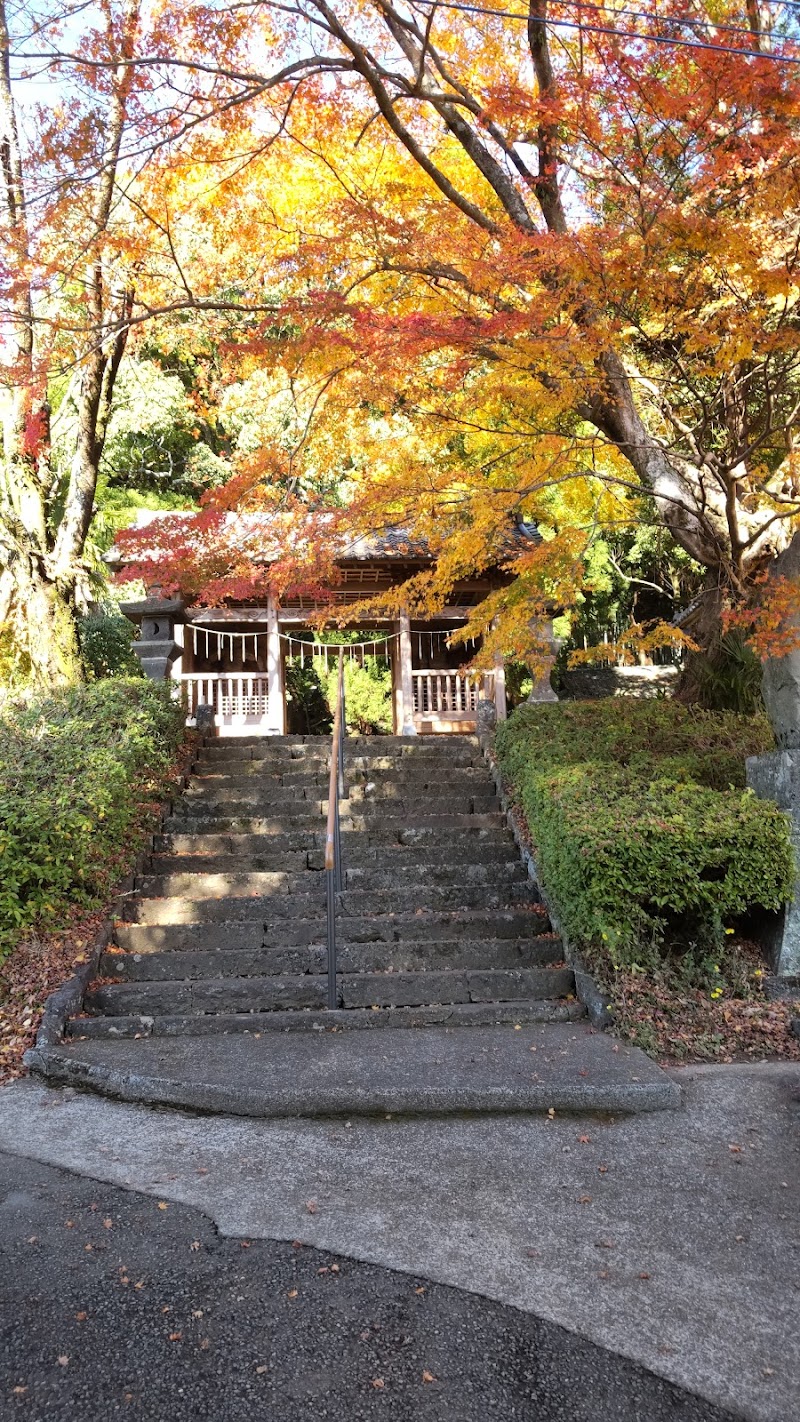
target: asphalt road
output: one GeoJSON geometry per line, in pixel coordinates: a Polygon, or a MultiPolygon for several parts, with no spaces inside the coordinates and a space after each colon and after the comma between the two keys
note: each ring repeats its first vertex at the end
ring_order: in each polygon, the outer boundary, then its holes
{"type": "Polygon", "coordinates": [[[452,1287],[290,1243],[223,1238],[200,1210],[81,1177],[17,1156],[0,1154],[0,1418],[31,1422],[91,1422],[122,1417],[151,1422],[334,1419],[341,1422],[391,1418],[393,1422],[513,1422],[729,1422],[733,1416],[607,1351],[533,1315],[452,1287]]]}

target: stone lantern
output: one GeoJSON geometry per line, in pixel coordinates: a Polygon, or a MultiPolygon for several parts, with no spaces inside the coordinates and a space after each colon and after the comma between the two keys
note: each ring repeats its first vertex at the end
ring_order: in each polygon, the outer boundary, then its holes
{"type": "Polygon", "coordinates": [[[182,648],[175,638],[176,623],[182,622],[184,607],[182,600],[151,597],[142,601],[122,604],[120,609],[125,616],[139,627],[140,635],[133,648],[147,677],[156,681],[167,679],[173,662],[181,655],[182,648]]]}

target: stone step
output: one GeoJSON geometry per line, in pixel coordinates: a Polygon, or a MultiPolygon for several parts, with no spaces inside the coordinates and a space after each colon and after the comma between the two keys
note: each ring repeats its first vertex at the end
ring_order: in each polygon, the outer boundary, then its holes
{"type": "Polygon", "coordinates": [[[314,804],[318,806],[323,798],[327,798],[329,779],[321,777],[306,782],[283,784],[278,778],[265,776],[245,778],[238,777],[194,778],[182,796],[182,804],[188,808],[198,801],[221,802],[236,800],[244,803],[283,806],[314,804]]]}
{"type": "MultiPolygon", "coordinates": [[[[414,780],[406,776],[395,779],[365,776],[361,781],[347,775],[341,803],[380,803],[398,801],[431,804],[442,800],[494,797],[496,793],[494,784],[485,773],[464,778],[456,775],[445,776],[443,772],[442,778],[414,780]]],[[[329,783],[328,776],[286,783],[275,777],[220,777],[194,778],[184,793],[183,800],[187,805],[199,800],[237,801],[280,806],[302,805],[308,803],[318,805],[327,800],[329,783]]]]}
{"type": "MultiPolygon", "coordinates": [[[[498,831],[504,828],[504,817],[499,810],[480,814],[424,813],[417,806],[411,814],[397,813],[393,806],[391,813],[387,810],[369,817],[352,814],[341,819],[341,831],[365,833],[373,842],[396,841],[402,835],[408,844],[428,832],[446,842],[455,830],[498,831]]],[[[324,831],[324,816],[311,817],[307,810],[293,813],[271,814],[258,816],[246,813],[240,814],[227,807],[225,813],[184,815],[179,812],[184,801],[177,801],[163,828],[171,833],[253,833],[262,835],[289,834],[297,830],[324,831]]]]}
{"type": "MultiPolygon", "coordinates": [[[[416,791],[438,793],[443,785],[458,784],[461,788],[492,783],[486,764],[474,766],[452,766],[446,761],[439,763],[409,761],[400,765],[362,766],[348,762],[345,771],[345,782],[356,787],[374,783],[379,786],[411,783],[416,791]]],[[[232,786],[273,785],[289,790],[319,787],[326,789],[329,781],[328,766],[321,763],[314,769],[286,770],[282,765],[270,766],[263,762],[249,761],[220,765],[213,763],[198,763],[192,779],[192,787],[212,788],[216,785],[232,786]]]]}
{"type": "MultiPolygon", "coordinates": [[[[453,760],[464,754],[481,755],[477,736],[448,735],[445,744],[438,738],[391,736],[361,737],[347,736],[345,743],[346,757],[371,756],[384,756],[394,762],[402,758],[415,758],[432,755],[453,760]]],[[[295,759],[317,755],[330,755],[331,735],[298,738],[278,737],[246,737],[210,739],[200,748],[199,755],[214,759],[258,758],[295,759]]]]}
{"type": "MultiPolygon", "coordinates": [[[[194,980],[103,984],[87,992],[84,1005],[89,1014],[156,1016],[171,1014],[265,1011],[281,1008],[324,1008],[328,987],[323,975],[272,975],[267,976],[212,978],[194,980]]],[[[382,1006],[418,1006],[435,1004],[510,1001],[565,996],[574,991],[574,977],[570,968],[463,969],[424,972],[340,973],[337,978],[339,1006],[343,1008],[382,1006]]]]}
{"type": "Polygon", "coordinates": [[[272,851],[268,848],[259,853],[238,854],[228,853],[155,853],[150,857],[149,869],[152,875],[157,876],[196,874],[232,874],[237,876],[264,872],[295,875],[318,870],[323,867],[323,863],[311,863],[313,859],[324,860],[324,850],[303,848],[290,851],[272,851]]]}
{"type": "MultiPolygon", "coordinates": [[[[282,827],[272,819],[237,819],[230,817],[188,820],[174,813],[163,821],[161,836],[156,836],[156,847],[169,847],[174,843],[177,848],[191,850],[206,843],[210,849],[220,847],[223,840],[234,847],[258,841],[257,848],[272,847],[286,849],[323,846],[325,842],[325,823],[282,827]],[[211,836],[221,842],[214,846],[209,843],[211,836]]],[[[370,848],[381,846],[465,846],[470,843],[485,845],[511,842],[511,837],[500,813],[489,817],[462,817],[460,824],[445,816],[440,824],[429,816],[426,824],[417,817],[411,822],[384,816],[380,823],[363,830],[342,829],[343,853],[348,854],[351,846],[370,848]]]]}
{"type": "Polygon", "coordinates": [[[136,878],[136,891],[145,898],[174,899],[217,899],[235,897],[263,897],[288,894],[290,878],[287,872],[252,871],[239,873],[233,872],[214,873],[192,872],[177,872],[164,875],[147,874],[136,878]]]}
{"type": "MultiPolygon", "coordinates": [[[[259,946],[248,949],[232,947],[223,938],[217,947],[201,951],[145,949],[139,952],[106,951],[100,960],[99,977],[121,981],[158,981],[226,977],[319,974],[327,973],[327,948],[320,944],[292,948],[259,946]]],[[[344,944],[337,953],[337,970],[346,973],[373,972],[425,972],[446,969],[502,969],[551,965],[561,962],[562,946],[556,935],[543,935],[527,940],[444,940],[440,942],[381,944],[344,944]]]]}
{"type": "MultiPolygon", "coordinates": [[[[524,947],[542,937],[554,945],[552,951],[561,953],[560,942],[551,931],[546,914],[527,913],[523,915],[491,916],[484,914],[460,915],[457,921],[441,915],[339,920],[337,927],[338,951],[362,945],[435,944],[438,951],[452,956],[461,944],[470,953],[472,944],[505,941],[524,947]]],[[[130,953],[216,951],[220,949],[253,951],[268,948],[272,951],[313,946],[326,946],[326,922],[321,916],[316,920],[306,920],[292,924],[290,933],[286,923],[267,926],[261,921],[246,920],[218,923],[151,924],[128,922],[115,924],[114,938],[123,950],[130,953]]]]}
{"type": "MultiPolygon", "coordinates": [[[[355,746],[349,741],[346,746],[344,758],[346,768],[379,770],[384,769],[397,774],[399,768],[416,766],[485,767],[486,763],[480,748],[474,746],[446,749],[423,742],[407,748],[399,755],[377,748],[372,749],[355,746]]],[[[304,748],[295,755],[260,748],[208,746],[199,753],[195,762],[198,768],[241,767],[252,764],[278,768],[297,769],[305,768],[318,772],[320,768],[329,766],[331,743],[328,737],[322,745],[304,748]]]]}
{"type": "MultiPolygon", "coordinates": [[[[320,916],[325,912],[326,894],[323,875],[308,875],[321,881],[318,888],[305,894],[276,892],[271,896],[242,894],[219,897],[168,896],[152,898],[133,896],[124,907],[127,921],[152,924],[215,923],[254,921],[278,925],[320,916]]],[[[343,889],[338,897],[339,913],[351,916],[421,916],[432,912],[457,914],[483,909],[489,912],[506,911],[515,906],[538,908],[538,894],[534,885],[527,880],[491,889],[484,885],[456,888],[439,885],[418,885],[413,888],[381,889],[343,889]]]]}
{"type": "MultiPolygon", "coordinates": [[[[195,795],[187,791],[180,801],[180,813],[187,818],[201,817],[254,815],[262,806],[272,816],[290,824],[328,816],[328,799],[271,796],[269,792],[256,788],[249,792],[238,788],[228,792],[223,789],[195,795]]],[[[342,798],[339,803],[341,820],[380,819],[387,813],[411,821],[429,809],[437,815],[480,815],[499,810],[499,801],[495,792],[487,787],[485,793],[450,793],[421,801],[413,798],[389,798],[384,800],[376,796],[342,798]]]]}
{"type": "MultiPolygon", "coordinates": [[[[527,873],[511,845],[500,851],[467,859],[450,855],[441,850],[436,857],[425,851],[407,850],[391,853],[373,850],[370,857],[360,854],[355,863],[352,854],[345,855],[344,882],[351,887],[375,887],[398,886],[411,880],[418,883],[469,884],[485,883],[491,886],[512,880],[527,881],[527,873]]],[[[157,878],[173,875],[245,875],[264,872],[289,875],[290,892],[304,892],[308,887],[310,878],[324,870],[324,850],[319,848],[280,854],[263,853],[250,855],[218,854],[154,854],[150,858],[149,872],[157,878]]]]}
{"type": "MultiPolygon", "coordinates": [[[[522,911],[500,908],[486,911],[479,909],[451,912],[394,913],[380,916],[366,915],[354,916],[343,914],[336,922],[340,942],[397,942],[405,940],[428,941],[459,937],[504,938],[525,938],[550,930],[549,919],[540,905],[531,904],[522,911]]],[[[283,946],[325,942],[325,919],[321,916],[317,919],[265,922],[265,929],[273,941],[280,941],[283,946]]]]}
{"type": "MultiPolygon", "coordinates": [[[[510,832],[504,828],[485,830],[456,830],[443,837],[432,830],[422,831],[407,830],[393,826],[385,834],[379,827],[368,833],[342,832],[343,851],[351,862],[357,862],[358,854],[370,858],[376,855],[413,852],[422,855],[447,851],[452,859],[464,855],[483,855],[511,848],[515,856],[519,857],[510,832]]],[[[323,848],[325,841],[325,826],[312,829],[296,828],[283,835],[238,833],[206,833],[203,826],[193,827],[193,833],[179,833],[167,829],[154,836],[154,851],[158,853],[247,855],[268,852],[292,852],[323,848]]]]}
{"type": "Polygon", "coordinates": [[[325,1010],[299,1009],[276,1009],[261,1013],[222,1013],[202,1015],[167,1014],[162,1016],[117,1015],[110,1017],[73,1017],[66,1024],[67,1037],[75,1041],[160,1038],[189,1036],[206,1039],[244,1033],[257,1039],[264,1033],[302,1032],[317,1035],[334,1032],[339,1036],[346,1032],[380,1028],[433,1028],[445,1024],[448,1028],[486,1026],[503,1023],[565,1023],[579,1021],[586,1016],[583,1004],[571,999],[517,1000],[507,1002],[440,1004],[417,1007],[378,1007],[325,1010]]]}

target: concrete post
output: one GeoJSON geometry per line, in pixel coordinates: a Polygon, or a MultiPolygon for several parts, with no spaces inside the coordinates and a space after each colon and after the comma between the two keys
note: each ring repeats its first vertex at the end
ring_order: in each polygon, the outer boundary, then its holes
{"type": "Polygon", "coordinates": [[[403,610],[399,616],[399,636],[398,641],[400,660],[400,676],[402,711],[402,717],[400,734],[404,736],[417,734],[413,716],[412,648],[411,643],[410,618],[407,611],[403,610]]]}
{"type": "MultiPolygon", "coordinates": [[[[790,747],[745,760],[747,784],[759,798],[771,801],[788,815],[796,863],[800,867],[800,747],[790,747]]],[[[800,878],[797,880],[793,900],[776,914],[763,914],[760,936],[774,972],[778,977],[800,977],[800,878]]]]}
{"type": "Polygon", "coordinates": [[[553,638],[552,619],[533,619],[531,623],[531,630],[536,638],[543,642],[548,651],[544,659],[545,664],[543,670],[535,681],[527,699],[529,703],[550,702],[557,702],[558,698],[550,683],[550,676],[556,657],[557,645],[553,638]]]}
{"type": "Polygon", "coordinates": [[[270,593],[267,600],[267,669],[268,697],[267,728],[269,734],[285,735],[286,716],[282,670],[282,663],[277,601],[270,593]]]}
{"type": "Polygon", "coordinates": [[[504,660],[501,653],[495,653],[494,660],[495,665],[494,680],[494,700],[497,721],[504,721],[507,717],[507,705],[504,660]]]}

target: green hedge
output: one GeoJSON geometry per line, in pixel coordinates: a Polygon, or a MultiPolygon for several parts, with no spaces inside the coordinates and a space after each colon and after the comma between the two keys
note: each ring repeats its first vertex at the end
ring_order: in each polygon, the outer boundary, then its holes
{"type": "Polygon", "coordinates": [[[717,939],[726,922],[755,906],[776,909],[792,894],[794,867],[787,820],[773,805],[758,800],[744,788],[744,757],[772,748],[771,732],[765,719],[698,711],[669,702],[625,702],[619,700],[520,707],[497,732],[498,760],[526,815],[545,887],[568,935],[575,944],[605,946],[618,964],[634,961],[642,948],[651,947],[677,926],[696,941],[717,939]]]}
{"type": "Polygon", "coordinates": [[[0,717],[0,954],[7,949],[20,929],[38,922],[53,922],[68,904],[92,906],[102,901],[130,855],[130,837],[142,816],[143,803],[157,799],[164,787],[183,732],[183,711],[169,699],[169,688],[140,679],[112,679],[62,691],[33,703],[4,709],[0,717]]]}

